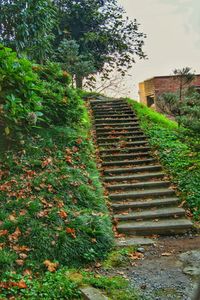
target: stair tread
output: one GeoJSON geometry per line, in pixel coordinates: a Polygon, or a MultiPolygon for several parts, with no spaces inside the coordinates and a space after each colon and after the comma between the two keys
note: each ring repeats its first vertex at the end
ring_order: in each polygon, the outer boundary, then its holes
{"type": "Polygon", "coordinates": [[[145,163],[154,162],[158,161],[154,158],[145,158],[147,159],[143,159],[129,160],[125,160],[121,161],[121,160],[117,161],[105,162],[101,164],[104,166],[111,166],[117,164],[115,165],[124,164],[136,164],[145,163]]]}
{"type": "Polygon", "coordinates": [[[118,228],[119,229],[126,228],[127,230],[130,229],[134,229],[141,230],[145,228],[147,229],[158,228],[164,228],[168,227],[171,228],[183,226],[187,226],[191,227],[192,226],[192,222],[189,220],[185,218],[181,219],[178,219],[162,220],[157,221],[159,222],[151,221],[139,221],[141,222],[133,221],[125,222],[122,224],[119,223],[118,228]]]}
{"type": "Polygon", "coordinates": [[[134,196],[138,197],[140,196],[151,195],[156,194],[154,195],[160,194],[158,195],[162,194],[175,193],[175,191],[169,188],[162,188],[158,189],[158,188],[156,189],[140,190],[129,192],[123,192],[110,194],[109,197],[112,199],[117,198],[124,197],[128,198],[134,196]]]}
{"type": "Polygon", "coordinates": [[[159,199],[161,198],[151,199],[145,199],[138,201],[120,202],[116,203],[112,203],[111,206],[114,210],[114,208],[117,209],[122,208],[120,209],[135,208],[154,207],[155,207],[159,205],[169,205],[167,204],[173,205],[177,204],[179,201],[180,200],[176,197],[166,197],[166,198],[159,199]]]}
{"type": "Polygon", "coordinates": [[[151,181],[147,182],[132,183],[128,184],[118,184],[107,186],[108,189],[120,189],[128,187],[135,189],[136,188],[144,188],[146,187],[158,185],[158,186],[162,185],[164,186],[166,185],[170,185],[170,182],[168,181],[151,181]]]}
{"type": "Polygon", "coordinates": [[[160,164],[157,164],[153,165],[143,166],[139,166],[132,168],[124,168],[108,169],[104,170],[105,173],[116,173],[116,172],[118,173],[123,172],[121,173],[125,172],[129,173],[130,171],[137,172],[144,172],[157,169],[162,169],[161,165],[160,164]]]}
{"type": "Polygon", "coordinates": [[[108,177],[104,177],[104,181],[111,181],[109,180],[115,181],[116,179],[116,181],[120,180],[118,181],[134,180],[151,177],[151,178],[159,176],[165,176],[165,173],[161,172],[155,172],[157,173],[153,173],[140,175],[136,174],[138,175],[121,176],[114,176],[108,177]]]}
{"type": "Polygon", "coordinates": [[[185,214],[185,210],[183,208],[175,207],[170,207],[166,208],[159,208],[152,210],[147,210],[136,212],[129,213],[125,214],[118,214],[114,215],[114,218],[117,219],[122,220],[127,218],[131,218],[132,217],[137,219],[140,218],[147,217],[147,216],[152,218],[156,217],[160,217],[160,216],[164,215],[168,216],[169,215],[185,214]]]}

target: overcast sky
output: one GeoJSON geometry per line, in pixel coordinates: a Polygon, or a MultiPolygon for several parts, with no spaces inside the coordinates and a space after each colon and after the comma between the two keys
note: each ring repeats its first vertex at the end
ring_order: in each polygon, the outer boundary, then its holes
{"type": "Polygon", "coordinates": [[[119,0],[120,4],[124,7],[131,19],[136,18],[141,25],[140,30],[147,34],[144,50],[148,56],[148,60],[137,62],[131,72],[131,76],[126,79],[126,93],[137,99],[138,97],[138,83],[150,77],[162,75],[170,75],[175,68],[181,68],[187,66],[191,67],[198,73],[200,73],[200,0],[119,0]]]}

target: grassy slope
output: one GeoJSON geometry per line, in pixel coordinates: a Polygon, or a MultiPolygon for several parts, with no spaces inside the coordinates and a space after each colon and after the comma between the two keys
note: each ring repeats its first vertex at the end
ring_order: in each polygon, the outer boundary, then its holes
{"type": "Polygon", "coordinates": [[[135,101],[128,99],[128,103],[132,105],[137,114],[140,118],[140,123],[145,132],[149,136],[149,141],[155,150],[155,152],[158,156],[168,172],[171,176],[172,180],[178,187],[182,200],[185,200],[187,204],[192,211],[195,218],[199,220],[200,212],[200,156],[198,153],[194,153],[184,138],[184,133],[178,128],[177,123],[168,119],[164,116],[135,101]]]}

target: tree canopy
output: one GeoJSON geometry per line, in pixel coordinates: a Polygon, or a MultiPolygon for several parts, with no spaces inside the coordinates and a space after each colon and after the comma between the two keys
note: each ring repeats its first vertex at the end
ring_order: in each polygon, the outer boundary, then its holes
{"type": "Polygon", "coordinates": [[[111,71],[115,69],[123,75],[125,75],[127,70],[132,67],[136,57],[142,58],[146,57],[142,49],[144,42],[145,35],[139,31],[139,25],[136,20],[130,21],[123,8],[119,5],[117,0],[61,0],[47,1],[41,0],[37,1],[27,0],[18,1],[10,0],[3,0],[1,5],[0,30],[0,39],[6,46],[10,46],[20,54],[25,53],[28,57],[41,63],[47,60],[56,60],[61,62],[76,77],[77,85],[82,87],[82,79],[90,74],[97,73],[101,73],[104,78],[108,78],[111,71]],[[79,57],[75,68],[73,60],[70,65],[69,59],[65,62],[61,55],[66,58],[67,53],[74,51],[73,56],[79,57]],[[77,43],[77,47],[73,48],[73,43],[77,43]]]}

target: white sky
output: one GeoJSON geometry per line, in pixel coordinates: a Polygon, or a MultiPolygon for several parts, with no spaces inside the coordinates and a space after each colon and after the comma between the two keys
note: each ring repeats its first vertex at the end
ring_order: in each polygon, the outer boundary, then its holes
{"type": "Polygon", "coordinates": [[[132,19],[136,18],[141,25],[139,30],[147,34],[144,50],[148,56],[148,60],[143,60],[136,63],[131,71],[129,76],[125,79],[126,89],[126,95],[138,99],[138,83],[150,77],[162,75],[170,75],[175,68],[181,68],[187,66],[191,67],[198,73],[200,73],[200,0],[119,0],[119,3],[124,7],[127,12],[128,16],[132,19]]]}

